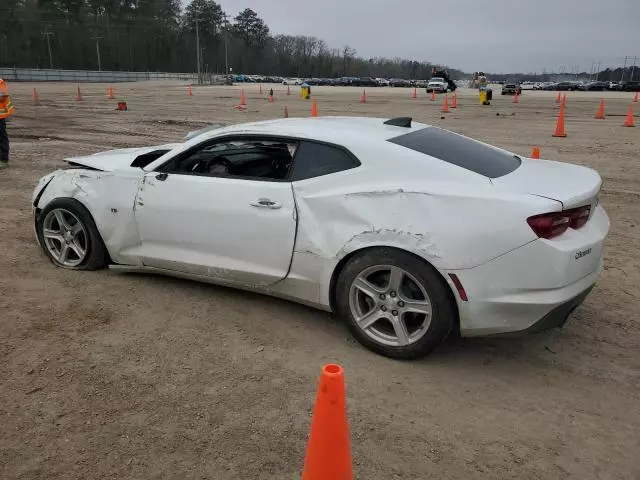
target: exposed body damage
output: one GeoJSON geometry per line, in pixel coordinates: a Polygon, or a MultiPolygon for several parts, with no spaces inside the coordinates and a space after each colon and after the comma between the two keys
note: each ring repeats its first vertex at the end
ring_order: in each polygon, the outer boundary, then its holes
{"type": "Polygon", "coordinates": [[[125,149],[69,160],[76,168],[55,172],[42,179],[33,195],[37,212],[58,198],[75,198],[89,210],[116,270],[154,272],[236,287],[283,297],[330,311],[335,274],[359,251],[379,247],[389,247],[409,253],[436,268],[458,305],[460,329],[466,335],[524,330],[571,295],[576,295],[593,285],[599,273],[602,241],[608,230],[608,220],[597,200],[601,180],[595,171],[571,165],[521,159],[498,149],[490,148],[521,166],[511,173],[491,178],[385,140],[429,128],[418,123],[408,127],[387,125],[376,119],[323,118],[263,122],[205,132],[182,143],[136,149],[125,149]],[[306,139],[345,146],[362,164],[357,168],[291,180],[265,181],[261,178],[164,172],[162,166],[228,138],[255,136],[271,142],[302,142],[306,139]],[[579,207],[590,204],[592,220],[579,231],[570,231],[555,243],[540,238],[527,223],[527,219],[546,212],[561,212],[564,206],[579,207]],[[467,290],[462,293],[449,275],[453,274],[467,290]],[[580,263],[574,263],[575,251],[581,252],[580,263]],[[527,279],[521,272],[537,272],[527,279]]]}

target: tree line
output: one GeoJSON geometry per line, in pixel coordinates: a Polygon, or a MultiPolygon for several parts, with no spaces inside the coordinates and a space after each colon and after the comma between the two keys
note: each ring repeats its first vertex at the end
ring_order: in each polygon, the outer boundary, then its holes
{"type": "MultiPolygon", "coordinates": [[[[219,4],[212,0],[192,0],[183,11],[179,0],[3,0],[0,10],[0,66],[40,68],[89,69],[141,71],[190,72],[197,71],[198,59],[202,72],[225,73],[229,70],[233,73],[307,77],[369,76],[373,77],[430,78],[433,65],[429,62],[395,58],[361,58],[351,46],[331,47],[323,40],[313,36],[272,34],[268,26],[255,11],[247,8],[234,17],[227,15],[219,4]]],[[[463,72],[451,69],[449,74],[462,79],[463,72]]]]}

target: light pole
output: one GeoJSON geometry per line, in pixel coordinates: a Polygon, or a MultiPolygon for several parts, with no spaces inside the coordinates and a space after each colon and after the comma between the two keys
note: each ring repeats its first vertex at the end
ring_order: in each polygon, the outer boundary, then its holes
{"type": "Polygon", "coordinates": [[[201,56],[200,52],[199,29],[199,11],[197,6],[195,10],[196,16],[195,22],[196,32],[196,38],[197,68],[198,84],[201,84],[201,56]]]}
{"type": "Polygon", "coordinates": [[[229,23],[227,18],[228,16],[225,12],[224,14],[224,36],[225,58],[225,70],[227,77],[229,74],[228,53],[228,29],[229,23]]]}
{"type": "Polygon", "coordinates": [[[50,43],[50,37],[52,34],[52,32],[48,32],[48,27],[42,35],[46,37],[46,39],[48,50],[50,69],[53,69],[52,55],[50,43]]]}

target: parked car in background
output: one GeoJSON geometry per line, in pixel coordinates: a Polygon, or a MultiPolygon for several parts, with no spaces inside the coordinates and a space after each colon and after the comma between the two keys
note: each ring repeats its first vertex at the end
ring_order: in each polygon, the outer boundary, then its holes
{"type": "Polygon", "coordinates": [[[428,82],[426,88],[427,93],[433,92],[442,93],[446,93],[448,89],[448,84],[444,78],[440,77],[432,77],[428,82]]]}
{"type": "Polygon", "coordinates": [[[410,86],[410,82],[408,80],[396,78],[393,78],[389,80],[390,86],[395,87],[408,87],[410,86]]]}
{"type": "Polygon", "coordinates": [[[523,90],[533,90],[535,85],[535,83],[534,82],[526,81],[520,85],[522,91],[523,90]]]}
{"type": "Polygon", "coordinates": [[[608,90],[609,86],[608,87],[608,82],[604,82],[592,81],[593,82],[588,82],[581,85],[580,84],[579,90],[586,91],[604,91],[608,90]]]}
{"type": "Polygon", "coordinates": [[[377,78],[374,80],[376,80],[379,86],[389,86],[390,84],[389,80],[384,78],[377,78]]]}
{"type": "Polygon", "coordinates": [[[282,84],[285,85],[300,85],[302,84],[302,80],[299,78],[286,78],[282,80],[282,84]]]}
{"type": "Polygon", "coordinates": [[[516,94],[520,95],[522,91],[522,89],[519,83],[513,81],[509,82],[508,82],[503,85],[501,91],[501,95],[516,95],[516,94]]]}
{"type": "Polygon", "coordinates": [[[620,82],[617,88],[618,91],[633,92],[635,92],[640,91],[640,82],[638,81],[622,81],[624,82],[620,82]]]}
{"type": "Polygon", "coordinates": [[[620,82],[610,81],[609,84],[609,90],[618,90],[618,87],[620,82]]]}
{"type": "Polygon", "coordinates": [[[574,91],[578,89],[578,85],[576,83],[572,82],[564,81],[566,82],[561,82],[557,83],[554,85],[553,90],[560,91],[574,91]]]}

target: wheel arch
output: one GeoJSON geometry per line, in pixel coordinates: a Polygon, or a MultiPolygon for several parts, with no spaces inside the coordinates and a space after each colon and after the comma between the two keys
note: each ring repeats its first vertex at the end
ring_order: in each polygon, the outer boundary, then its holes
{"type": "Polygon", "coordinates": [[[58,196],[50,198],[43,204],[34,205],[35,212],[34,219],[34,226],[36,230],[36,236],[39,242],[40,242],[38,229],[39,217],[46,208],[53,203],[60,200],[69,200],[78,203],[81,207],[85,209],[93,222],[100,241],[104,247],[107,258],[109,264],[113,263],[109,250],[106,245],[101,231],[96,221],[95,216],[91,209],[79,198],[67,196],[58,196]]]}
{"type": "Polygon", "coordinates": [[[374,245],[364,246],[351,251],[339,260],[334,268],[330,279],[329,288],[329,305],[332,312],[336,312],[336,287],[337,281],[343,269],[352,258],[365,252],[381,248],[394,250],[408,254],[415,258],[418,261],[428,266],[435,271],[442,282],[446,285],[446,289],[455,311],[454,325],[457,332],[460,330],[459,315],[459,310],[456,296],[452,286],[443,273],[430,262],[421,256],[410,250],[391,245],[384,245],[374,245]]]}

